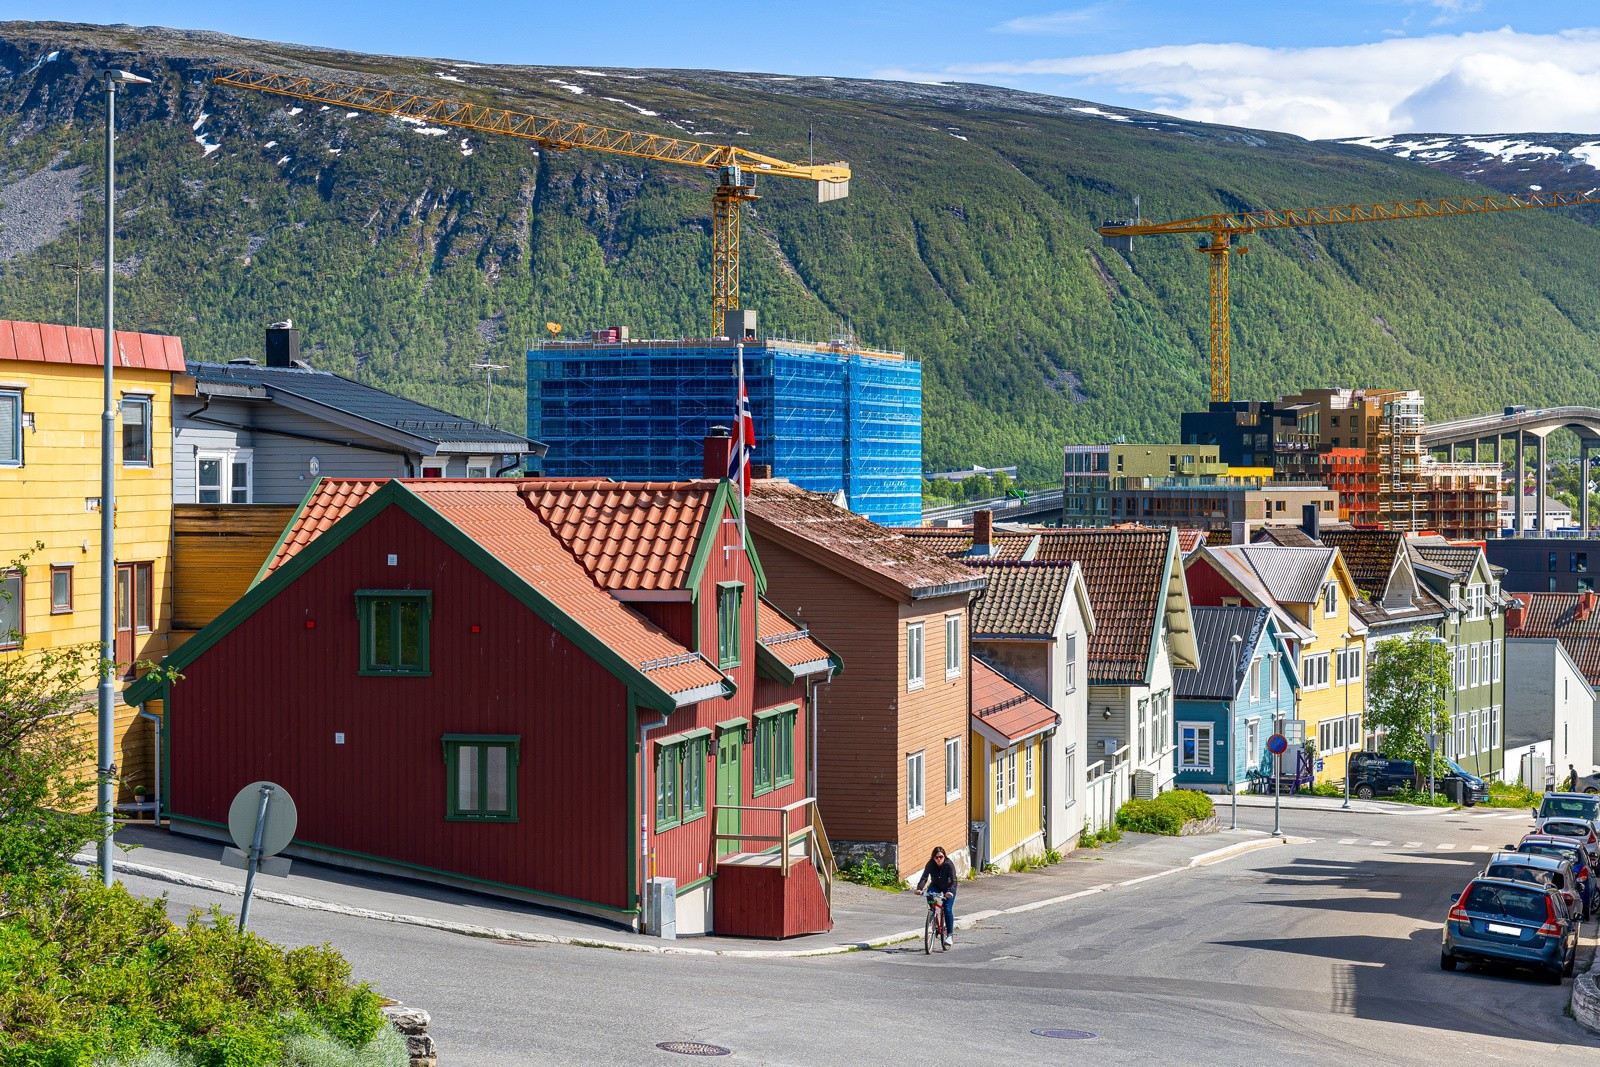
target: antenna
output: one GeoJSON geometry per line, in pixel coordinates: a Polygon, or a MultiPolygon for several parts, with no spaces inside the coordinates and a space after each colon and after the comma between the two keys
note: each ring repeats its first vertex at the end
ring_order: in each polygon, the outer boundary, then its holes
{"type": "Polygon", "coordinates": [[[480,362],[470,365],[475,369],[484,369],[486,377],[486,395],[484,424],[492,426],[492,420],[493,372],[505,368],[505,366],[486,362],[480,362]]]}

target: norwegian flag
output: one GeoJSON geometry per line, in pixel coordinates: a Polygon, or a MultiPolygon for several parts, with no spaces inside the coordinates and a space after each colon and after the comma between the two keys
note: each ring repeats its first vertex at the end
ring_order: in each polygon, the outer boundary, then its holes
{"type": "Polygon", "coordinates": [[[743,374],[743,346],[739,345],[738,353],[739,399],[728,478],[741,484],[743,495],[748,496],[750,489],[750,464],[756,442],[754,424],[743,374]]]}

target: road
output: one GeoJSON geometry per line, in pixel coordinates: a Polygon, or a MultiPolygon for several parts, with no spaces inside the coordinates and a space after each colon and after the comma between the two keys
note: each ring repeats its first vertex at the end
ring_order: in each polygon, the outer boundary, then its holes
{"type": "MultiPolygon", "coordinates": [[[[396,998],[432,1012],[443,1067],[542,1064],[671,1064],[684,1058],[656,1050],[657,1041],[698,1040],[730,1048],[741,1063],[855,1065],[870,1062],[1062,1062],[1235,1064],[1241,1056],[1314,1064],[1435,1064],[1465,1057],[1502,1063],[1600,1062],[1600,1041],[1564,1014],[1570,984],[1550,988],[1517,973],[1439,970],[1439,925],[1451,898],[1491,850],[1526,830],[1526,813],[1381,816],[1286,810],[1285,832],[1313,839],[1033,912],[998,917],[960,935],[952,952],[923,957],[920,944],[825,958],[774,960],[649,955],[554,945],[511,945],[262,903],[252,907],[253,928],[287,944],[332,941],[351,961],[357,974],[396,998]],[[1087,1031],[1093,1040],[1059,1040],[1030,1033],[1048,1027],[1087,1031]]],[[[135,892],[168,892],[175,912],[219,902],[232,911],[237,900],[128,878],[135,892]]],[[[1241,810],[1241,823],[1270,830],[1270,810],[1241,810]]],[[[920,902],[907,895],[907,914],[914,919],[920,902]]]]}

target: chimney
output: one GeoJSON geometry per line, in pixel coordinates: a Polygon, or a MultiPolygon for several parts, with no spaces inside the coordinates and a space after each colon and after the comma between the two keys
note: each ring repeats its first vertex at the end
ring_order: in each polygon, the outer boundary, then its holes
{"type": "Polygon", "coordinates": [[[984,509],[974,512],[972,526],[972,549],[975,554],[988,554],[992,542],[993,514],[991,510],[984,509]]]}
{"type": "Polygon", "coordinates": [[[1530,598],[1529,594],[1513,594],[1512,601],[1507,610],[1506,614],[1505,631],[1508,636],[1513,636],[1521,629],[1525,620],[1530,598]]]}
{"type": "Polygon", "coordinates": [[[285,323],[274,323],[265,330],[265,366],[276,368],[289,368],[299,359],[299,347],[300,331],[285,323]]]}
{"type": "Polygon", "coordinates": [[[732,457],[733,443],[729,428],[725,426],[717,425],[711,427],[703,440],[703,477],[707,479],[720,480],[728,478],[732,457]]]}
{"type": "Polygon", "coordinates": [[[1320,543],[1320,508],[1318,503],[1307,503],[1302,506],[1302,518],[1301,527],[1304,533],[1312,540],[1320,543]]]}
{"type": "Polygon", "coordinates": [[[1580,593],[1575,613],[1575,619],[1579,622],[1585,622],[1589,620],[1597,605],[1600,605],[1600,595],[1591,590],[1580,593]]]}
{"type": "Polygon", "coordinates": [[[750,477],[752,481],[757,480],[769,480],[773,477],[771,465],[752,463],[750,466],[750,477]]]}

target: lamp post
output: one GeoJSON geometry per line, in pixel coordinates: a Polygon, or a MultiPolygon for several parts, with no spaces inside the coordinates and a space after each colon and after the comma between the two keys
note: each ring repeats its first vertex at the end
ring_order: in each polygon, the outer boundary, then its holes
{"type": "Polygon", "coordinates": [[[1239,683],[1238,666],[1242,637],[1236,633],[1230,637],[1233,670],[1231,675],[1232,695],[1229,701],[1229,724],[1228,737],[1232,750],[1229,755],[1230,767],[1231,829],[1238,830],[1237,811],[1237,781],[1239,752],[1236,707],[1239,683]]]}
{"type": "Polygon", "coordinates": [[[97,782],[97,809],[102,819],[98,858],[103,884],[108,887],[113,883],[113,828],[115,622],[114,463],[116,416],[113,379],[114,339],[115,104],[118,85],[151,84],[151,80],[123,70],[108,69],[103,72],[106,98],[103,398],[101,449],[100,675],[97,696],[98,741],[97,782]]]}
{"type": "MultiPolygon", "coordinates": [[[[1435,788],[1435,750],[1437,746],[1436,713],[1430,713],[1428,721],[1429,767],[1429,797],[1430,803],[1434,800],[1435,788]]],[[[1447,656],[1450,656],[1450,645],[1441,635],[1434,634],[1427,637],[1426,641],[1429,645],[1442,648],[1447,656]]],[[[1439,701],[1441,708],[1445,702],[1441,692],[1439,701]]],[[[1452,656],[1450,661],[1453,670],[1455,661],[1452,656]]]]}
{"type": "MultiPolygon", "coordinates": [[[[1277,685],[1278,663],[1282,653],[1276,649],[1269,654],[1270,666],[1274,685],[1273,692],[1274,714],[1274,733],[1281,735],[1284,727],[1279,702],[1279,690],[1277,685]]],[[[1273,837],[1282,837],[1281,822],[1281,785],[1282,755],[1275,755],[1274,791],[1274,820],[1273,837]]]]}
{"type": "Polygon", "coordinates": [[[1344,729],[1345,753],[1344,798],[1341,806],[1344,811],[1350,809],[1351,761],[1351,740],[1349,735],[1351,668],[1352,664],[1349,654],[1350,642],[1354,634],[1347,631],[1344,635],[1345,642],[1343,671],[1345,690],[1345,718],[1344,729]]]}

